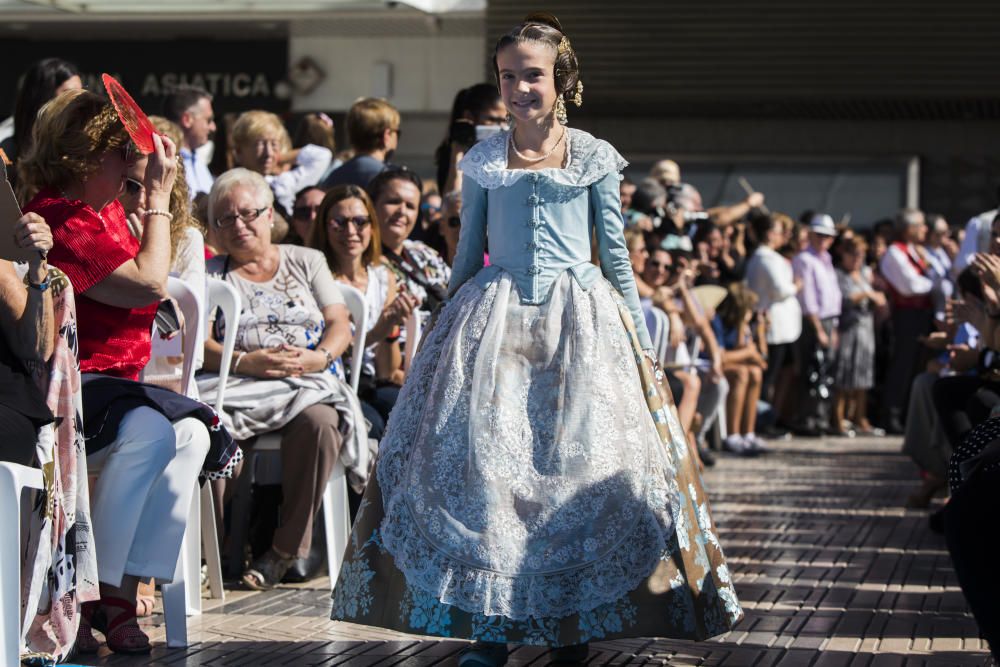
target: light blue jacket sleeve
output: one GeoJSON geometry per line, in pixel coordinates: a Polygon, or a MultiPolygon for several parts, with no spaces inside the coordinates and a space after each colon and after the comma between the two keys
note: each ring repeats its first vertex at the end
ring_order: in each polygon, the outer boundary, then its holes
{"type": "Polygon", "coordinates": [[[474,276],[483,268],[486,239],[487,201],[487,191],[471,177],[465,175],[462,186],[462,202],[460,235],[448,289],[449,297],[454,295],[464,283],[474,276]]]}
{"type": "Polygon", "coordinates": [[[653,348],[640,303],[626,243],[624,237],[624,221],[621,208],[618,173],[613,171],[589,187],[591,200],[590,213],[598,244],[602,273],[622,296],[632,317],[641,347],[646,351],[653,348]]]}

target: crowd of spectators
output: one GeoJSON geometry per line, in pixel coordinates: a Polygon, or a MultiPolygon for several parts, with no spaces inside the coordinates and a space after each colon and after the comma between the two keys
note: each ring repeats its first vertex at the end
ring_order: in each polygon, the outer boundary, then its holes
{"type": "MultiPolygon", "coordinates": [[[[140,155],[107,100],[82,88],[73,65],[52,59],[39,62],[24,80],[5,153],[26,212],[16,231],[25,247],[45,250],[75,289],[88,461],[97,471],[91,507],[102,599],[85,607],[76,648],[96,651],[92,629],[102,630],[113,651],[146,652],[149,644],[133,617],[148,612],[139,579],[171,580],[192,490],[200,473],[214,481],[220,520],[239,492],[244,455],[264,433],[280,434],[279,511],[258,548],[232,566],[248,588],[267,589],[279,583],[310,556],[323,490],[338,457],[355,465],[354,480],[362,480],[404,379],[410,324],[423,324],[445,299],[460,228],[461,173],[456,166],[471,145],[504,125],[504,109],[492,84],[475,85],[458,94],[432,183],[392,160],[402,129],[402,115],[385,100],[362,98],[346,112],[347,152],[336,152],[333,120],[321,113],[303,117],[292,139],[281,117],[258,109],[243,112],[227,130],[227,171],[213,175],[203,155],[217,131],[211,95],[182,86],[167,97],[153,154],[140,155]],[[178,359],[152,356],[150,333],[167,300],[167,275],[181,278],[204,298],[206,276],[226,281],[242,296],[242,310],[234,323],[213,312],[210,334],[198,355],[199,383],[180,397],[178,359]],[[367,339],[358,391],[353,393],[343,360],[354,332],[340,286],[360,291],[367,307],[367,339]],[[209,408],[220,388],[221,343],[226,327],[237,328],[220,430],[209,408]]],[[[947,487],[952,454],[1000,403],[995,315],[1000,311],[1000,221],[992,210],[972,219],[964,229],[910,207],[862,233],[818,210],[792,216],[767,209],[762,192],[707,209],[676,161],[660,160],[641,181],[622,180],[620,190],[628,249],[647,321],[691,448],[706,466],[721,452],[751,457],[769,452],[768,440],[792,432],[801,436],[904,435],[904,451],[918,465],[921,482],[907,502],[922,508],[947,487]]],[[[29,332],[25,313],[52,309],[37,287],[13,301],[6,287],[0,365],[13,384],[26,382],[23,365],[50,357],[51,316],[29,332]]],[[[4,442],[4,459],[25,461],[31,432],[54,416],[5,392],[0,415],[19,436],[4,442]]],[[[36,262],[28,267],[27,284],[44,285],[44,268],[36,262]]],[[[0,279],[19,281],[4,263],[0,279]]]]}

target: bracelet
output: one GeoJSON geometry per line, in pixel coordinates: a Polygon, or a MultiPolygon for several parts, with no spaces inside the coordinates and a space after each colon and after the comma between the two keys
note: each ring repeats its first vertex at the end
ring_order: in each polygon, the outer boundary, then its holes
{"type": "Polygon", "coordinates": [[[248,352],[242,351],[237,355],[231,366],[230,373],[236,373],[238,368],[239,364],[247,353],[248,352]]]}
{"type": "Polygon", "coordinates": [[[30,278],[26,280],[28,287],[43,292],[47,290],[50,286],[50,280],[49,275],[47,272],[45,277],[41,283],[33,283],[30,278]]]}
{"type": "Polygon", "coordinates": [[[158,209],[148,209],[143,214],[143,218],[148,218],[154,216],[161,216],[167,218],[168,222],[172,221],[174,216],[169,211],[158,209]]]}
{"type": "Polygon", "coordinates": [[[335,361],[333,356],[327,348],[323,347],[316,347],[317,351],[321,351],[325,355],[326,359],[326,368],[328,369],[334,365],[335,361]]]}

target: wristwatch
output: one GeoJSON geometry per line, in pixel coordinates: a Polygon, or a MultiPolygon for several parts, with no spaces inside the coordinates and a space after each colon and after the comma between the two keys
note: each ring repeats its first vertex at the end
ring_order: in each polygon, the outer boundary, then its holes
{"type": "Polygon", "coordinates": [[[334,365],[335,361],[333,356],[327,348],[323,347],[318,347],[317,350],[322,352],[326,357],[326,368],[328,369],[334,365]]]}

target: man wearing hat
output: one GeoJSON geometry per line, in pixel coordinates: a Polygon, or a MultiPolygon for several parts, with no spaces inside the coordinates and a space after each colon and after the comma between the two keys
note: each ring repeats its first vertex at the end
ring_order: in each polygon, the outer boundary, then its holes
{"type": "Polygon", "coordinates": [[[833,385],[832,374],[837,345],[837,321],[841,311],[842,296],[829,250],[837,234],[833,219],[828,214],[815,214],[809,222],[809,246],[793,258],[793,269],[796,280],[802,285],[798,296],[803,314],[803,327],[800,346],[801,354],[801,377],[805,391],[799,412],[801,419],[798,430],[804,435],[819,435],[830,430],[830,407],[833,385]]]}
{"type": "Polygon", "coordinates": [[[880,262],[880,271],[887,282],[894,336],[887,378],[883,409],[886,430],[892,433],[902,433],[904,429],[904,413],[913,379],[921,367],[921,359],[924,353],[920,339],[931,332],[933,325],[933,312],[932,292],[940,278],[933,274],[923,245],[927,232],[925,216],[920,210],[909,208],[900,211],[895,219],[897,239],[888,249],[880,262]]]}

